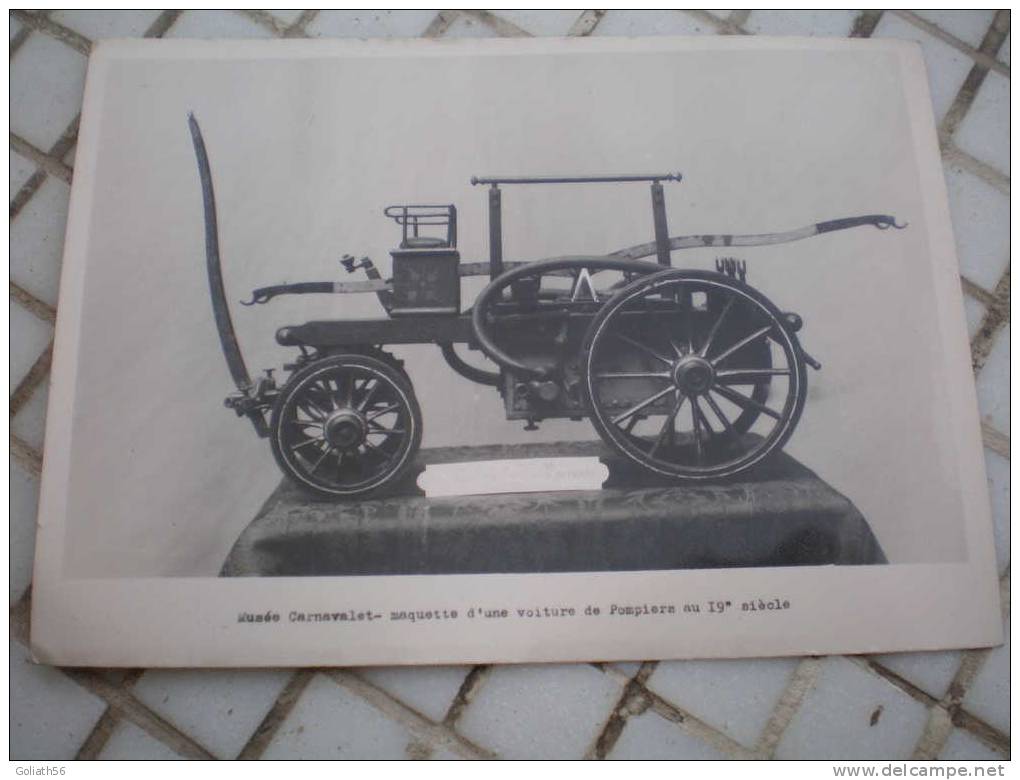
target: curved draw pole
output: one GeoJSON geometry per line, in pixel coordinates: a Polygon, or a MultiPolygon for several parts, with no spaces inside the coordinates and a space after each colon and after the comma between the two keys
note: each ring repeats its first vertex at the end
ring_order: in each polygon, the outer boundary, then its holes
{"type": "MultiPolygon", "coordinates": [[[[817,223],[795,230],[777,233],[757,234],[705,234],[673,237],[669,239],[669,251],[684,249],[706,247],[739,247],[760,246],[794,242],[825,233],[862,226],[872,226],[884,231],[889,228],[904,229],[908,224],[898,224],[893,216],[885,215],[867,215],[856,217],[844,218],[817,223]]],[[[610,256],[637,259],[654,255],[658,252],[656,243],[650,242],[615,251],[610,256]]]]}
{"type": "Polygon", "coordinates": [[[217,215],[211,172],[205,145],[200,128],[193,114],[189,113],[188,121],[195,151],[202,191],[205,228],[205,241],[206,263],[212,308],[223,354],[229,371],[240,395],[228,398],[226,403],[239,414],[249,418],[260,436],[269,435],[264,413],[255,407],[254,386],[243,358],[232,321],[225,293],[219,249],[217,215]]]}

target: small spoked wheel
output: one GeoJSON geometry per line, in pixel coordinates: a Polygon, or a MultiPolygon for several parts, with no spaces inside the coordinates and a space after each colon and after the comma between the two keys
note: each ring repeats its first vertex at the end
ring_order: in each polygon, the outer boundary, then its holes
{"type": "Polygon", "coordinates": [[[421,441],[421,413],[410,384],[402,374],[382,361],[365,355],[349,354],[334,356],[316,361],[295,372],[277,398],[272,413],[271,442],[274,455],[282,469],[300,486],[317,494],[332,497],[366,497],[405,474],[421,441]]]}
{"type": "Polygon", "coordinates": [[[731,477],[755,465],[786,442],[800,417],[807,391],[805,360],[789,321],[765,296],[742,282],[720,273],[675,269],[640,278],[619,292],[593,319],[585,341],[588,352],[585,379],[592,421],[603,440],[630,460],[653,472],[682,479],[703,480],[731,477]]]}

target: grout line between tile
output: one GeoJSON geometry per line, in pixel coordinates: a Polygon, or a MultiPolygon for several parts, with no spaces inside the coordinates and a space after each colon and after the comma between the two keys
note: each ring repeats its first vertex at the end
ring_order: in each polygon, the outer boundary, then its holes
{"type": "Polygon", "coordinates": [[[43,457],[42,454],[35,450],[25,441],[13,433],[10,433],[10,453],[13,459],[21,465],[32,474],[37,477],[41,477],[43,457]]]}
{"type": "Polygon", "coordinates": [[[730,34],[749,35],[750,33],[740,25],[732,22],[728,19],[722,19],[704,10],[700,10],[682,9],[680,12],[713,26],[717,29],[718,34],[730,34]]]}
{"type": "Polygon", "coordinates": [[[856,18],[853,23],[849,37],[854,38],[870,38],[881,20],[885,12],[882,10],[863,10],[856,18]]]}
{"type": "Polygon", "coordinates": [[[981,427],[983,442],[986,447],[996,453],[1009,460],[1010,458],[1010,436],[999,431],[986,422],[982,422],[981,427]]]}
{"type": "Polygon", "coordinates": [[[88,38],[50,19],[46,16],[35,12],[20,10],[12,10],[11,14],[17,19],[26,25],[38,31],[46,34],[87,56],[89,55],[92,43],[88,38]]]}
{"type": "Polygon", "coordinates": [[[607,12],[606,10],[584,10],[577,18],[572,25],[567,35],[571,37],[581,37],[591,35],[607,12]]]}
{"type": "Polygon", "coordinates": [[[736,27],[741,28],[745,25],[749,18],[752,11],[748,9],[732,10],[726,19],[727,23],[736,27]]]}
{"type": "Polygon", "coordinates": [[[237,9],[236,12],[261,26],[278,37],[282,37],[286,32],[289,26],[276,17],[264,10],[259,10],[237,9]]]}
{"type": "Polygon", "coordinates": [[[888,11],[930,34],[971,57],[974,61],[989,69],[994,70],[1009,78],[1010,72],[1009,68],[986,54],[975,49],[961,40],[911,11],[895,10],[888,11]]]}
{"type": "MultiPolygon", "coordinates": [[[[38,169],[20,189],[10,204],[10,220],[14,219],[43,184],[47,176],[44,170],[38,169]]],[[[62,159],[76,143],[80,120],[80,112],[69,124],[59,138],[49,150],[47,154],[55,159],[62,159]]]]}
{"type": "Polygon", "coordinates": [[[355,673],[339,669],[321,670],[327,676],[343,688],[359,696],[384,714],[405,726],[417,736],[426,739],[431,743],[443,746],[466,758],[483,759],[497,757],[491,752],[481,747],[454,731],[449,725],[436,723],[355,673]]]}
{"type": "Polygon", "coordinates": [[[942,145],[942,156],[944,164],[956,166],[980,178],[996,188],[1006,196],[1010,197],[1010,177],[988,164],[975,158],[954,145],[951,140],[946,140],[942,145]]]}
{"type": "Polygon", "coordinates": [[[104,679],[101,675],[92,670],[72,669],[65,668],[60,670],[85,689],[107,702],[111,711],[120,718],[128,720],[184,757],[207,760],[216,758],[211,752],[194,739],[178,729],[169,722],[145,706],[129,691],[104,679]]]}
{"type": "Polygon", "coordinates": [[[294,38],[307,36],[306,27],[317,17],[320,12],[317,8],[310,10],[303,10],[295,21],[288,27],[284,30],[284,37],[289,38],[294,38]]]}
{"type": "Polygon", "coordinates": [[[978,330],[971,342],[972,365],[975,375],[980,374],[994,345],[996,336],[1010,321],[1010,299],[1011,271],[1009,266],[1000,278],[978,330]]]}
{"type": "Polygon", "coordinates": [[[261,757],[278,732],[286,718],[292,711],[303,693],[315,675],[314,670],[304,669],[295,672],[288,681],[263,719],[254,731],[237,756],[237,760],[254,760],[261,757]]]}
{"type": "Polygon", "coordinates": [[[21,28],[10,41],[10,59],[12,59],[18,51],[25,43],[31,35],[33,31],[32,28],[26,25],[21,28]]]}
{"type": "MultiPolygon", "coordinates": [[[[678,725],[689,734],[705,742],[728,757],[745,760],[759,758],[757,754],[737,742],[727,735],[649,689],[643,682],[639,688],[649,704],[645,709],[652,709],[656,714],[673,723],[678,725]]],[[[627,685],[636,678],[636,673],[633,679],[611,664],[597,663],[594,666],[623,685],[627,685]]]]}
{"type": "Polygon", "coordinates": [[[442,37],[449,28],[460,16],[460,11],[454,10],[440,10],[423,32],[420,37],[425,38],[437,38],[442,37]]]}
{"type": "Polygon", "coordinates": [[[514,23],[487,10],[462,9],[459,13],[463,16],[474,19],[488,27],[500,37],[532,37],[532,34],[514,23]]]}
{"type": "Polygon", "coordinates": [[[691,713],[684,710],[647,688],[642,688],[650,703],[650,708],[659,715],[669,721],[678,725],[689,734],[705,742],[724,755],[734,759],[747,760],[757,758],[756,754],[720,731],[702,721],[691,713]]]}
{"type": "Polygon", "coordinates": [[[817,657],[807,657],[802,659],[791,675],[791,677],[761,732],[753,750],[760,758],[772,759],[784,733],[792,721],[807,695],[814,687],[820,674],[822,659],[817,657]]]}
{"type": "MultiPolygon", "coordinates": [[[[75,756],[75,760],[97,760],[100,754],[107,744],[114,731],[122,720],[118,713],[108,705],[107,708],[95,725],[75,756]]],[[[131,689],[144,673],[143,669],[130,670],[120,685],[126,689],[131,689]]]]}
{"type": "Polygon", "coordinates": [[[961,663],[953,680],[942,699],[938,699],[870,657],[863,656],[846,656],[849,660],[879,676],[930,709],[928,720],[912,755],[913,760],[933,760],[937,758],[954,726],[964,728],[997,752],[1008,754],[1009,746],[1009,737],[962,708],[961,703],[970,685],[990,650],[965,650],[961,663]]]}
{"type": "MultiPolygon", "coordinates": [[[[988,66],[976,61],[959,90],[938,129],[940,140],[943,144],[950,139],[963,120],[974,101],[989,72],[988,66]]],[[[1009,32],[1009,11],[1000,10],[996,14],[979,47],[979,53],[989,56],[993,60],[1009,32]]]]}
{"type": "Polygon", "coordinates": [[[160,14],[143,34],[142,38],[161,38],[168,32],[183,12],[182,10],[166,10],[160,13],[160,14]]]}
{"type": "Polygon", "coordinates": [[[54,323],[56,318],[56,311],[54,307],[36,297],[14,282],[10,280],[9,285],[10,297],[20,305],[39,318],[47,322],[54,323]]]}
{"type": "Polygon", "coordinates": [[[10,148],[17,153],[33,162],[47,173],[69,184],[72,178],[73,169],[61,160],[50,156],[13,132],[10,132],[10,148]]]}
{"type": "Polygon", "coordinates": [[[479,690],[489,674],[491,667],[487,665],[475,665],[466,675],[452,701],[442,721],[444,726],[453,727],[479,690]]]}
{"type": "Polygon", "coordinates": [[[13,419],[16,415],[32,396],[35,391],[45,380],[49,373],[52,359],[53,341],[51,340],[49,344],[35,361],[24,378],[18,384],[9,399],[10,419],[13,419]]]}
{"type": "Polygon", "coordinates": [[[622,693],[596,738],[585,754],[586,759],[604,760],[615,746],[623,732],[629,718],[644,713],[651,705],[651,701],[645,693],[644,688],[645,684],[658,665],[658,661],[644,661],[635,675],[625,683],[622,693]]]}
{"type": "Polygon", "coordinates": [[[964,293],[977,300],[987,307],[995,303],[995,295],[961,274],[961,285],[964,293]]]}
{"type": "Polygon", "coordinates": [[[26,647],[30,647],[30,622],[32,591],[30,584],[9,611],[9,633],[11,638],[26,647]]]}
{"type": "MultiPolygon", "coordinates": [[[[930,716],[912,757],[918,760],[933,760],[941,753],[954,725],[960,725],[962,710],[961,703],[970,685],[980,670],[989,651],[985,650],[968,650],[963,653],[958,669],[944,696],[935,705],[934,710],[941,710],[944,715],[934,711],[930,716]]],[[[978,727],[972,721],[966,729],[995,750],[995,739],[989,745],[987,731],[978,727]]],[[[980,720],[971,716],[972,720],[994,731],[980,720]]]]}

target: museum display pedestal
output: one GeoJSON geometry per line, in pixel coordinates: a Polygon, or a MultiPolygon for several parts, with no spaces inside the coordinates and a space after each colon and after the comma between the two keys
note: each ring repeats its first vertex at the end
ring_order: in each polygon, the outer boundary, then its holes
{"type": "Polygon", "coordinates": [[[762,467],[728,483],[692,486],[669,484],[632,472],[596,442],[510,447],[480,447],[425,450],[419,455],[418,470],[404,485],[405,495],[346,503],[314,499],[284,480],[237,540],[222,569],[222,576],[283,576],[602,571],[886,563],[885,556],[866,521],[852,503],[789,455],[779,454],[762,467]],[[414,477],[429,463],[550,455],[598,455],[611,471],[603,490],[500,494],[426,498],[414,485],[414,477]]]}

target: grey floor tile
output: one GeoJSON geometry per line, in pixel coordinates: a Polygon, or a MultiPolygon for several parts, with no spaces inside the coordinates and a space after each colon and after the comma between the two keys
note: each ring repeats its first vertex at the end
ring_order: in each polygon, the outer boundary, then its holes
{"type": "Polygon", "coordinates": [[[438,722],[443,719],[471,667],[431,667],[371,668],[358,670],[363,677],[427,717],[438,722]]]}
{"type": "Polygon", "coordinates": [[[888,682],[844,658],[826,659],[817,683],[804,700],[777,747],[776,757],[780,759],[881,760],[905,759],[910,756],[927,723],[928,709],[888,682]]]}
{"type": "Polygon", "coordinates": [[[10,195],[12,200],[21,188],[35,172],[37,168],[35,164],[13,151],[10,152],[10,195]]]}
{"type": "Polygon", "coordinates": [[[374,759],[403,757],[408,745],[414,741],[413,734],[403,725],[386,717],[366,701],[342,688],[321,674],[312,680],[261,758],[268,759],[374,759]]]}
{"type": "Polygon", "coordinates": [[[457,729],[467,738],[505,758],[581,758],[597,736],[622,691],[621,686],[608,676],[587,665],[558,665],[554,666],[514,666],[494,668],[457,724],[457,729]]]}
{"type": "Polygon", "coordinates": [[[1009,198],[989,183],[951,164],[945,170],[951,215],[961,273],[972,281],[990,291],[994,289],[1009,262],[1010,253],[1009,232],[1009,198]]]}
{"type": "Polygon", "coordinates": [[[22,209],[12,223],[10,231],[10,276],[12,280],[33,295],[51,306],[56,306],[57,301],[64,243],[64,231],[67,219],[70,190],[66,183],[49,175],[40,188],[22,209]]]}
{"type": "Polygon", "coordinates": [[[225,10],[191,10],[183,13],[165,37],[172,38],[232,39],[237,38],[272,38],[276,36],[270,30],[237,11],[225,10]]]}
{"type": "Polygon", "coordinates": [[[25,441],[32,447],[39,451],[43,450],[45,427],[45,418],[47,409],[49,382],[48,378],[32,392],[27,401],[10,421],[11,431],[25,441]]]}
{"type": "Polygon", "coordinates": [[[93,41],[108,38],[140,37],[158,17],[160,12],[156,10],[130,10],[124,9],[103,11],[91,10],[56,10],[49,15],[52,20],[80,34],[93,41]]]}
{"type": "Polygon", "coordinates": [[[974,715],[1006,734],[1010,733],[1010,714],[1009,699],[1010,677],[1010,649],[1009,620],[1004,625],[1005,644],[992,650],[969,689],[963,701],[963,706],[974,715]]]}
{"type": "Polygon", "coordinates": [[[976,381],[978,399],[982,420],[1003,433],[1009,433],[1010,412],[1009,383],[1010,355],[1010,326],[1006,325],[997,334],[991,351],[976,381]]]}
{"type": "Polygon", "coordinates": [[[80,110],[86,67],[86,57],[79,52],[45,34],[32,34],[10,61],[10,105],[16,108],[10,113],[10,130],[44,151],[48,150],[58,139],[80,110]]]}
{"type": "Polygon", "coordinates": [[[41,319],[13,300],[10,305],[9,315],[10,331],[13,335],[10,345],[9,372],[10,392],[15,389],[50,342],[53,334],[53,326],[48,322],[41,319]]]}
{"type": "Polygon", "coordinates": [[[421,35],[439,12],[434,10],[413,9],[415,10],[331,10],[321,11],[305,29],[310,36],[346,38],[415,37],[421,35]]]}
{"type": "Polygon", "coordinates": [[[181,756],[163,743],[128,721],[121,721],[114,729],[98,756],[102,760],[183,760],[181,756]]]}
{"type": "Polygon", "coordinates": [[[941,121],[955,98],[973,64],[970,57],[944,41],[924,31],[899,17],[885,12],[871,37],[880,38],[894,38],[918,41],[921,45],[927,69],[935,118],[937,122],[941,121]]]}
{"type": "Polygon", "coordinates": [[[709,35],[718,33],[717,26],[680,11],[674,10],[612,10],[607,12],[592,34],[600,36],[676,35],[709,35]]]}
{"type": "Polygon", "coordinates": [[[899,653],[881,655],[874,657],[879,663],[938,700],[944,696],[958,669],[961,657],[959,651],[942,651],[937,652],[899,653]]]}
{"type": "Polygon", "coordinates": [[[990,748],[971,734],[961,729],[955,729],[950,735],[938,757],[944,761],[981,761],[1002,762],[1005,757],[990,748]]]}
{"type": "Polygon", "coordinates": [[[991,10],[971,10],[947,9],[945,10],[923,10],[916,12],[920,17],[934,24],[962,41],[975,48],[979,47],[984,36],[994,19],[995,11],[991,10]]]}
{"type": "Polygon", "coordinates": [[[663,662],[658,666],[648,682],[648,687],[682,709],[722,731],[748,748],[753,748],[762,729],[775,707],[799,661],[791,658],[778,659],[761,659],[663,662]]]}
{"type": "Polygon", "coordinates": [[[779,36],[806,36],[845,37],[849,35],[860,12],[851,10],[821,10],[805,11],[783,10],[754,10],[744,26],[747,30],[756,34],[779,36]]]}
{"type": "Polygon", "coordinates": [[[965,315],[967,322],[969,337],[973,338],[980,326],[987,310],[984,305],[972,297],[965,295],[964,300],[965,315]]]}
{"type": "Polygon", "coordinates": [[[291,675],[285,671],[247,670],[154,670],[146,672],[133,689],[137,698],[208,749],[218,758],[235,758],[267,713],[291,675]]]}
{"type": "Polygon", "coordinates": [[[985,448],[986,471],[989,489],[998,572],[1001,576],[1010,563],[1010,552],[1011,524],[1009,499],[1010,495],[1010,463],[1008,459],[985,448]]]}
{"type": "Polygon", "coordinates": [[[61,672],[51,667],[32,664],[26,649],[12,640],[10,647],[10,759],[18,761],[58,761],[72,759],[105,709],[105,703],[80,687],[61,672]]]}
{"type": "Polygon", "coordinates": [[[12,460],[9,473],[10,496],[9,500],[10,588],[9,603],[13,604],[21,598],[31,581],[35,543],[39,485],[38,478],[24,470],[18,463],[12,460]]]}
{"type": "Polygon", "coordinates": [[[537,9],[527,10],[505,9],[494,12],[499,16],[512,22],[533,35],[540,36],[565,36],[582,11],[578,10],[571,10],[561,9],[551,10],[537,9]]]}
{"type": "Polygon", "coordinates": [[[959,148],[1008,176],[1010,172],[1010,79],[992,70],[981,86],[971,106],[953,136],[953,141],[959,148]]]}
{"type": "Polygon", "coordinates": [[[717,760],[725,757],[716,748],[704,741],[682,730],[681,726],[671,722],[649,710],[639,716],[633,716],[629,718],[619,738],[607,757],[612,760],[717,760]]]}

